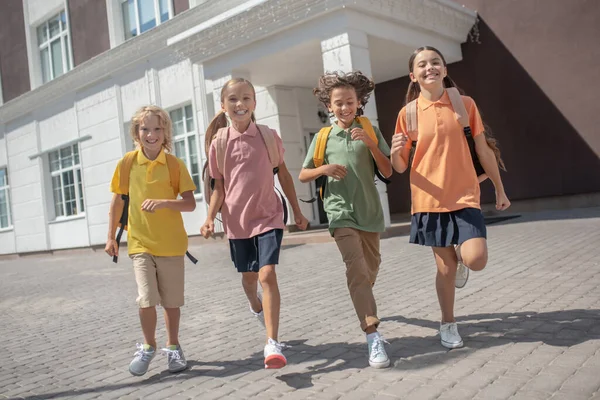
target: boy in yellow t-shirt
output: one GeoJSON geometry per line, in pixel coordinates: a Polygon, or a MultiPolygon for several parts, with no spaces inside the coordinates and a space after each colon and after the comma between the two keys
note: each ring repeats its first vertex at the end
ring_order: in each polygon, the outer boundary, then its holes
{"type": "Polygon", "coordinates": [[[162,349],[168,356],[168,368],[170,372],[180,372],[188,367],[178,340],[180,308],[184,303],[184,258],[187,248],[187,234],[184,227],[181,212],[194,210],[196,205],[193,193],[196,188],[184,163],[178,159],[179,169],[179,193],[175,193],[170,180],[167,157],[175,157],[164,152],[171,152],[172,138],[172,125],[168,114],[157,106],[145,106],[138,110],[132,118],[130,133],[138,148],[134,156],[129,173],[129,188],[120,187],[122,160],[118,164],[111,183],[112,200],[110,205],[108,237],[105,250],[111,256],[118,255],[119,249],[114,236],[125,204],[120,195],[129,194],[128,223],[128,253],[133,262],[134,272],[138,289],[139,314],[145,344],[137,344],[138,349],[129,367],[130,373],[137,376],[145,375],[156,351],[155,333],[157,320],[156,305],[163,305],[168,338],[166,348],[162,349]],[[176,198],[180,193],[182,198],[176,198]]]}

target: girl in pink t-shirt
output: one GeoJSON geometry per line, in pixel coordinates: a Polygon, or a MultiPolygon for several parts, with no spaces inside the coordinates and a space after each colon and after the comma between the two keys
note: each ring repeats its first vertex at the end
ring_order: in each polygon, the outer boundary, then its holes
{"type": "Polygon", "coordinates": [[[284,226],[284,206],[275,191],[273,173],[277,173],[282,189],[292,207],[296,225],[302,230],[306,229],[308,222],[300,210],[292,178],[283,159],[284,152],[281,139],[275,131],[263,133],[255,123],[254,112],[256,105],[255,89],[248,80],[236,78],[228,81],[221,90],[221,109],[210,124],[206,133],[207,166],[205,166],[205,181],[214,179],[214,186],[206,221],[201,228],[202,235],[207,238],[214,233],[214,220],[220,209],[223,220],[224,229],[229,241],[232,261],[242,276],[242,285],[248,299],[251,313],[266,327],[267,342],[264,348],[265,368],[281,368],[288,362],[282,352],[283,345],[278,342],[280,296],[275,269],[278,263],[284,226]],[[263,134],[273,137],[277,146],[280,163],[274,170],[263,134]],[[222,161],[217,159],[217,134],[222,128],[226,129],[226,144],[222,161]],[[262,297],[257,291],[258,280],[263,290],[262,297]]]}

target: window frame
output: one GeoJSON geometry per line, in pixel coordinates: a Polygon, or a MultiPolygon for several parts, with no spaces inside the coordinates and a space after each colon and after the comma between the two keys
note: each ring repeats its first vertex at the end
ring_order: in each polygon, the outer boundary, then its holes
{"type": "Polygon", "coordinates": [[[70,25],[68,15],[65,8],[46,20],[42,23],[37,25],[35,30],[37,42],[39,62],[41,73],[41,78],[42,84],[47,83],[68,72],[73,69],[73,55],[72,46],[70,38],[70,25]],[[58,40],[60,42],[63,70],[62,74],[56,76],[52,59],[52,43],[58,40]],[[50,34],[50,22],[58,19],[60,32],[52,37],[50,34]],[[44,67],[44,58],[41,53],[47,49],[48,53],[48,63],[46,67],[49,79],[45,80],[44,67]],[[42,42],[40,36],[40,28],[44,28],[46,35],[46,40],[42,42]],[[63,14],[64,16],[64,23],[63,20],[63,14]]]}
{"type": "Polygon", "coordinates": [[[5,194],[6,201],[8,225],[2,227],[2,223],[0,219],[0,231],[12,230],[13,226],[10,198],[10,185],[8,171],[8,166],[1,166],[0,169],[5,171],[6,182],[0,181],[0,191],[5,191],[6,195],[5,194]]]}
{"type": "Polygon", "coordinates": [[[123,40],[126,41],[130,40],[140,35],[153,29],[170,20],[174,17],[174,11],[173,0],[167,0],[168,12],[168,19],[162,23],[160,16],[161,16],[160,9],[160,0],[153,0],[154,10],[155,26],[141,32],[140,13],[140,9],[139,2],[145,0],[118,0],[119,8],[121,16],[121,24],[123,31],[123,40]],[[131,36],[131,32],[126,29],[125,13],[123,11],[123,4],[133,1],[135,12],[135,26],[136,34],[131,36]]]}
{"type": "Polygon", "coordinates": [[[52,151],[48,152],[48,158],[50,185],[52,192],[54,219],[57,221],[78,218],[85,216],[85,203],[84,198],[83,169],[81,163],[81,154],[78,143],[75,143],[70,145],[64,146],[52,151]],[[64,182],[62,174],[72,172],[75,198],[75,208],[76,212],[72,214],[67,214],[67,203],[65,193],[66,184],[64,182]],[[73,159],[71,166],[66,167],[62,167],[62,162],[61,151],[67,149],[71,149],[71,156],[73,159]],[[56,188],[53,181],[55,177],[59,177],[61,199],[60,204],[62,208],[62,216],[57,213],[58,202],[56,198],[56,188]],[[58,155],[55,159],[58,163],[58,169],[53,170],[52,164],[53,160],[53,154],[58,155]],[[78,162],[75,164],[75,155],[77,155],[78,162]]]}
{"type": "Polygon", "coordinates": [[[195,137],[195,145],[196,157],[198,165],[198,182],[193,183],[197,186],[194,195],[196,199],[201,199],[203,195],[202,180],[202,161],[199,137],[197,130],[197,125],[193,105],[192,103],[186,103],[169,110],[169,116],[172,122],[172,136],[173,154],[182,159],[187,167],[191,177],[194,179],[191,161],[189,138],[193,136],[195,137]],[[176,135],[175,129],[175,125],[172,114],[181,109],[184,132],[176,135]],[[185,158],[179,156],[176,152],[176,142],[183,141],[184,144],[185,158]],[[187,130],[187,123],[188,117],[191,119],[193,126],[191,130],[187,130]],[[189,107],[189,116],[186,110],[189,107]]]}

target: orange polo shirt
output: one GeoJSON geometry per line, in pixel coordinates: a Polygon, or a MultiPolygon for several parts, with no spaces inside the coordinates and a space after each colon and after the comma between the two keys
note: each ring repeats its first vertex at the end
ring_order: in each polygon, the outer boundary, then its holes
{"type": "MultiPolygon", "coordinates": [[[[471,207],[480,209],[480,189],[468,146],[462,127],[456,118],[447,91],[437,102],[431,102],[420,95],[417,101],[418,137],[409,138],[401,156],[407,164],[413,140],[417,140],[410,173],[411,196],[412,200],[411,213],[430,212],[449,212],[471,207]]],[[[474,137],[483,133],[484,127],[475,102],[469,96],[461,96],[469,115],[470,126],[474,137]]],[[[406,127],[406,106],[399,112],[395,132],[407,134],[406,127]]]]}

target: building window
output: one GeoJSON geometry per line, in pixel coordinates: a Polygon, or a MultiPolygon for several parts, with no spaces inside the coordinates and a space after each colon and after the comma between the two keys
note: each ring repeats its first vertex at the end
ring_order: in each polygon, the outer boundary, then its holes
{"type": "Polygon", "coordinates": [[[125,36],[125,40],[132,38],[172,18],[173,15],[172,0],[122,0],[121,4],[125,36]]]}
{"type": "Polygon", "coordinates": [[[12,225],[10,211],[9,186],[7,168],[0,168],[0,228],[7,228],[12,225]]]}
{"type": "Polygon", "coordinates": [[[63,74],[72,69],[71,53],[69,41],[68,26],[65,12],[63,11],[37,28],[37,32],[41,63],[43,82],[45,83],[63,74]]]}
{"type": "Polygon", "coordinates": [[[200,172],[198,152],[197,137],[195,130],[193,114],[191,104],[177,109],[170,112],[170,116],[173,124],[173,143],[176,156],[185,162],[191,174],[193,181],[196,186],[196,194],[200,194],[200,172]]]}
{"type": "Polygon", "coordinates": [[[83,190],[81,168],[79,156],[78,145],[76,144],[49,153],[49,158],[55,213],[56,218],[84,213],[83,190]]]}

